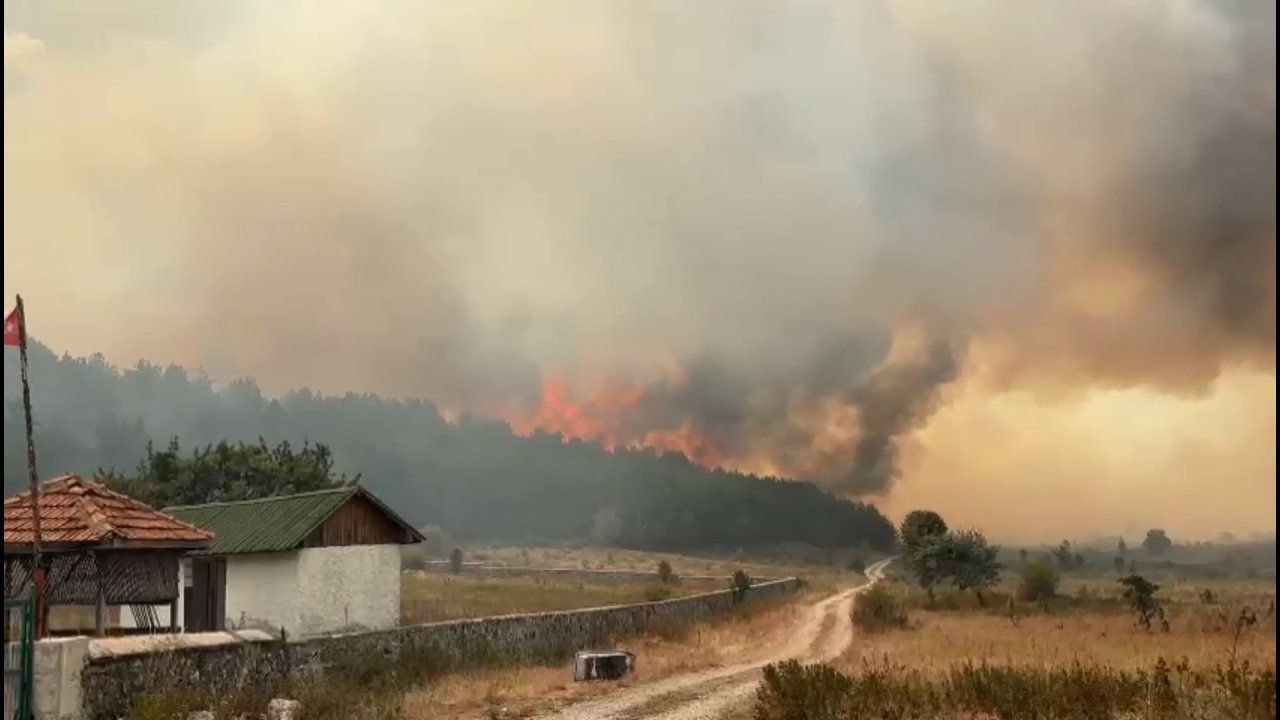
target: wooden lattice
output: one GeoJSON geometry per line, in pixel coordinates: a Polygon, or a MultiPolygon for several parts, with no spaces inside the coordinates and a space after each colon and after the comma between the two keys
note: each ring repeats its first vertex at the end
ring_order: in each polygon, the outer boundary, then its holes
{"type": "MultiPolygon", "coordinates": [[[[171,552],[139,551],[110,551],[52,554],[47,583],[48,602],[52,605],[94,605],[98,601],[100,576],[105,603],[111,605],[134,604],[164,604],[175,600],[179,595],[178,580],[179,555],[171,552]]],[[[21,597],[32,591],[31,570],[31,555],[12,555],[5,557],[5,598],[21,597]]]]}

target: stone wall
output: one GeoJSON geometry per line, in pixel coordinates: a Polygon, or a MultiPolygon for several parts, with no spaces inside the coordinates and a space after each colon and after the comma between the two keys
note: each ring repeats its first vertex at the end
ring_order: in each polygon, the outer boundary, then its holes
{"type": "MultiPolygon", "coordinates": [[[[174,688],[198,688],[214,697],[259,686],[263,689],[293,673],[327,671],[349,674],[412,664],[426,671],[441,672],[507,663],[541,663],[565,658],[578,650],[652,631],[680,628],[729,611],[735,604],[728,590],[656,602],[566,611],[440,622],[385,630],[288,641],[245,642],[209,647],[186,647],[121,656],[91,657],[82,672],[81,683],[89,717],[113,718],[123,715],[133,699],[174,688]]],[[[796,578],[754,584],[746,597],[749,603],[794,593],[801,585],[796,578]]]]}

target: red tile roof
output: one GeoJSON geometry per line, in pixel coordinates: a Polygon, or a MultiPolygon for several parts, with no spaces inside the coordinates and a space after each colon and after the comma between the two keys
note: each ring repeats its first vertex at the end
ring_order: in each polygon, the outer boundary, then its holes
{"type": "MultiPolygon", "coordinates": [[[[98,483],[85,480],[72,474],[43,482],[40,493],[41,543],[92,545],[122,541],[133,545],[160,544],[181,544],[200,546],[208,543],[214,535],[210,531],[182,521],[98,483]]],[[[3,529],[5,545],[30,545],[35,537],[30,491],[4,499],[3,529]]]]}

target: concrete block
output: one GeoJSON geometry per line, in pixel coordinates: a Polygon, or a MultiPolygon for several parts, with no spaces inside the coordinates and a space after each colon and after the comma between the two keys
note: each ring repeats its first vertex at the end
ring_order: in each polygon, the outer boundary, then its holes
{"type": "Polygon", "coordinates": [[[81,673],[88,661],[89,651],[89,637],[79,636],[66,638],[51,638],[36,642],[33,649],[33,695],[32,700],[34,716],[39,720],[59,720],[79,718],[84,714],[81,673]]]}

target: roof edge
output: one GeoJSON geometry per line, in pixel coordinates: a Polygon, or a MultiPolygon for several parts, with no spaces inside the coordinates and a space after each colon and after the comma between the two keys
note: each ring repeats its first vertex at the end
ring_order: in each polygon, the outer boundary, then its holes
{"type": "Polygon", "coordinates": [[[242,500],[226,501],[167,506],[161,509],[162,512],[181,511],[197,509],[236,506],[254,504],[263,504],[271,502],[290,500],[302,497],[308,497],[331,494],[355,494],[358,488],[347,486],[336,487],[285,495],[279,495],[242,500]]]}
{"type": "Polygon", "coordinates": [[[409,532],[415,542],[426,542],[426,537],[419,530],[405,520],[382,501],[371,493],[366,490],[360,485],[355,486],[356,494],[364,498],[384,513],[393,521],[409,532]]]}

